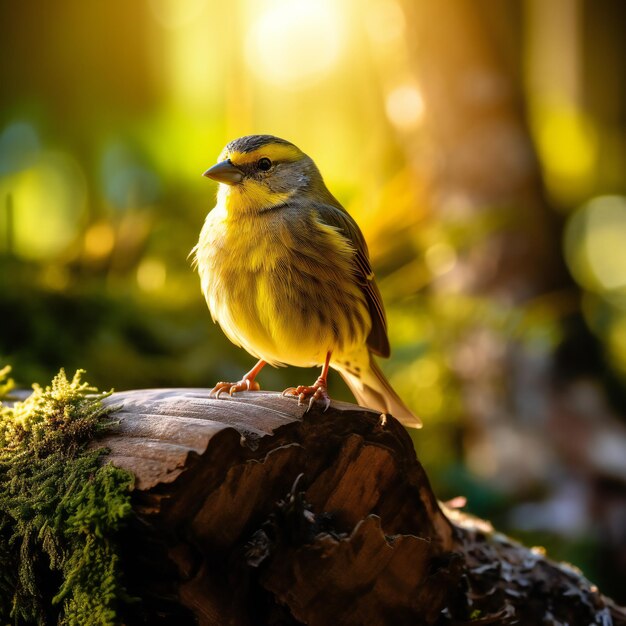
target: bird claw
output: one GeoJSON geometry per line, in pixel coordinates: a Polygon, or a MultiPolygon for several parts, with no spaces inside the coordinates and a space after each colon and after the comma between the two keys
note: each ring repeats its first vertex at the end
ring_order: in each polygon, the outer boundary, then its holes
{"type": "Polygon", "coordinates": [[[219,399],[222,393],[228,393],[231,398],[234,393],[241,391],[256,391],[260,390],[260,385],[255,381],[245,378],[235,383],[225,382],[218,382],[210,392],[209,396],[215,395],[215,399],[219,399]]]}
{"type": "Polygon", "coordinates": [[[292,387],[285,389],[282,393],[282,397],[293,397],[298,399],[298,406],[303,406],[306,399],[310,398],[305,413],[309,412],[317,401],[323,405],[323,412],[326,412],[330,406],[331,401],[326,388],[325,385],[315,383],[317,384],[310,386],[301,385],[297,387],[292,387]]]}

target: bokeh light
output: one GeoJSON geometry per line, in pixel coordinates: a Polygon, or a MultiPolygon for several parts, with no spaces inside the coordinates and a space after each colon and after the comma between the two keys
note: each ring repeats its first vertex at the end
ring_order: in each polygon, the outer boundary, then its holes
{"type": "Polygon", "coordinates": [[[142,260],[138,266],[137,271],[137,282],[140,288],[145,291],[156,291],[162,288],[165,284],[167,274],[166,267],[162,260],[156,258],[148,257],[142,260]]]}
{"type": "Polygon", "coordinates": [[[597,159],[597,140],[593,127],[580,110],[565,106],[546,106],[544,112],[540,115],[537,129],[538,149],[545,164],[547,183],[558,198],[566,200],[575,200],[585,195],[592,187],[597,159]]]}
{"type": "Polygon", "coordinates": [[[84,234],[84,246],[86,257],[96,260],[102,259],[109,256],[113,250],[115,242],[115,233],[113,228],[108,221],[99,221],[91,225],[84,234]]]}
{"type": "Polygon", "coordinates": [[[102,182],[106,198],[115,208],[122,209],[134,206],[141,206],[154,203],[157,199],[160,191],[160,183],[157,175],[146,166],[142,164],[128,147],[118,142],[112,142],[103,150],[101,172],[102,182]]]}
{"type": "Polygon", "coordinates": [[[39,138],[35,129],[31,124],[22,121],[18,121],[8,125],[0,135],[0,176],[19,171],[33,165],[38,156],[40,148],[39,138]]]}
{"type": "Polygon", "coordinates": [[[567,226],[565,241],[566,258],[572,271],[579,282],[588,289],[601,292],[619,289],[626,287],[626,198],[621,196],[601,196],[593,199],[580,208],[570,219],[567,226]]]}
{"type": "Polygon", "coordinates": [[[453,269],[456,263],[457,257],[455,249],[450,245],[443,242],[439,242],[427,248],[425,252],[425,260],[428,267],[434,275],[441,275],[446,273],[453,269]]]}
{"type": "Polygon", "coordinates": [[[85,214],[87,194],[85,178],[77,162],[67,153],[46,151],[38,156],[35,165],[0,180],[0,197],[10,203],[13,215],[13,234],[12,239],[15,253],[26,259],[41,260],[62,253],[76,238],[80,231],[85,214]]]}
{"type": "Polygon", "coordinates": [[[419,90],[415,84],[405,84],[397,87],[390,92],[386,99],[386,111],[391,121],[397,126],[404,130],[409,130],[418,126],[424,115],[424,103],[419,90]]]}

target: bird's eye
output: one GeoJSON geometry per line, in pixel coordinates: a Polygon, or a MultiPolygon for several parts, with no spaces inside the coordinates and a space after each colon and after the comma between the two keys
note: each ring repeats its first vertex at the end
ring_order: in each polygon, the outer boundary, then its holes
{"type": "Polygon", "coordinates": [[[257,166],[259,170],[263,171],[267,171],[271,168],[272,164],[272,162],[269,158],[265,157],[262,158],[257,161],[257,166]]]}

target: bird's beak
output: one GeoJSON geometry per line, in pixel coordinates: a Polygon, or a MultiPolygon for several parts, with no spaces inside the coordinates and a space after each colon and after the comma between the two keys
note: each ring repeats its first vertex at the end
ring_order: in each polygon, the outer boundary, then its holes
{"type": "Polygon", "coordinates": [[[213,166],[203,173],[204,176],[229,185],[240,183],[243,179],[243,173],[228,159],[213,166]]]}

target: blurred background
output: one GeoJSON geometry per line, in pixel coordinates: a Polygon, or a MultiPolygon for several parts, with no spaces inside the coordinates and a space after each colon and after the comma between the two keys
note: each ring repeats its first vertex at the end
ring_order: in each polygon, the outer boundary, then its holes
{"type": "MultiPolygon", "coordinates": [[[[531,545],[544,545],[551,556],[577,564],[607,594],[626,603],[626,54],[626,3],[609,0],[366,0],[153,0],[94,2],[59,0],[53,3],[1,2],[0,127],[0,364],[11,363],[18,384],[46,383],[60,367],[88,369],[88,380],[100,387],[211,386],[218,380],[237,380],[254,360],[229,342],[211,321],[187,256],[214,201],[216,185],[201,176],[229,140],[248,133],[271,133],[291,140],[315,159],[331,189],[358,221],[367,239],[388,315],[393,357],[382,365],[400,394],[425,421],[425,428],[411,436],[441,499],[466,496],[469,511],[492,520],[498,528],[531,545]]],[[[266,390],[313,381],[315,371],[265,368],[259,380],[266,390]]],[[[331,396],[351,399],[338,376],[332,376],[331,396]]]]}

